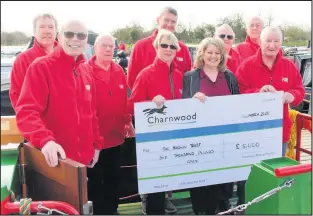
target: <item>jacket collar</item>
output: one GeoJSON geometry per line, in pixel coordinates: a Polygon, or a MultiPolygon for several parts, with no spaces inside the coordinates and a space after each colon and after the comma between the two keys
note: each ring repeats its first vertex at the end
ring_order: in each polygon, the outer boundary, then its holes
{"type": "Polygon", "coordinates": [[[57,46],[52,53],[52,55],[59,59],[67,65],[73,68],[73,70],[77,68],[78,65],[86,61],[84,54],[79,55],[76,59],[76,62],[75,59],[71,56],[70,56],[64,52],[64,50],[62,46],[57,46]]]}
{"type": "MultiPolygon", "coordinates": [[[[259,65],[264,65],[262,57],[262,53],[261,49],[258,49],[257,53],[256,54],[256,58],[255,63],[259,65]]],[[[276,59],[273,65],[273,68],[282,58],[282,52],[279,51],[276,57],[276,59]]]]}
{"type": "Polygon", "coordinates": [[[96,58],[96,55],[92,56],[88,62],[88,63],[92,68],[92,73],[94,77],[102,81],[103,81],[107,82],[110,78],[110,74],[111,74],[119,69],[117,65],[112,61],[110,62],[110,66],[108,70],[109,71],[106,71],[102,68],[98,66],[95,62],[96,58]]]}
{"type": "MultiPolygon", "coordinates": [[[[35,52],[41,53],[39,54],[45,55],[47,54],[44,49],[42,45],[40,44],[36,38],[34,38],[34,42],[33,49],[37,51],[35,52]]],[[[55,49],[58,45],[58,42],[56,41],[54,41],[54,47],[55,49]]]]}
{"type": "Polygon", "coordinates": [[[151,36],[151,37],[153,40],[157,37],[158,31],[158,29],[154,30],[151,36]]]}
{"type": "Polygon", "coordinates": [[[153,65],[158,69],[158,73],[165,73],[165,72],[167,73],[171,71],[171,72],[175,70],[176,66],[175,61],[174,63],[174,59],[172,62],[170,66],[170,67],[164,62],[156,56],[154,60],[153,65]]]}
{"type": "Polygon", "coordinates": [[[253,48],[258,49],[260,46],[258,44],[254,43],[250,37],[250,36],[247,35],[245,41],[246,43],[250,44],[253,48]]]}

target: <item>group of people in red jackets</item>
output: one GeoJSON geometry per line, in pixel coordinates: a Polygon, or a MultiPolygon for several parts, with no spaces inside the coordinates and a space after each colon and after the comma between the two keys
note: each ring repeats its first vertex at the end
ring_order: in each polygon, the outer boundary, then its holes
{"type": "MultiPolygon", "coordinates": [[[[55,41],[58,27],[55,17],[50,14],[41,14],[34,19],[34,28],[35,42],[32,48],[19,54],[14,63],[11,76],[10,99],[16,114],[17,125],[22,135],[34,146],[40,149],[50,167],[58,166],[58,159],[70,158],[88,166],[88,186],[89,200],[93,201],[94,214],[109,215],[118,214],[118,179],[121,159],[120,148],[126,137],[135,135],[132,119],[134,115],[134,102],[154,101],[159,108],[168,100],[195,98],[205,103],[206,97],[263,92],[284,91],[284,106],[282,155],[284,155],[290,135],[291,121],[288,114],[288,104],[296,106],[304,99],[304,89],[300,73],[293,63],[282,56],[281,45],[283,40],[281,30],[277,27],[271,26],[265,27],[261,17],[254,17],[249,20],[246,27],[247,35],[246,41],[233,47],[235,35],[231,27],[226,24],[219,26],[213,38],[204,38],[197,51],[195,62],[191,62],[189,48],[174,35],[178,14],[173,7],[165,7],[157,18],[158,27],[151,36],[140,40],[134,45],[129,61],[127,78],[122,68],[112,60],[115,46],[114,39],[110,34],[98,35],[94,45],[95,54],[90,60],[85,59],[84,52],[87,46],[88,28],[78,20],[67,21],[60,29],[57,42],[55,41]],[[130,98],[126,94],[130,88],[131,92],[130,98]]],[[[229,207],[229,202],[233,189],[233,183],[222,184],[190,189],[191,200],[195,214],[212,214],[229,207]]],[[[174,213],[178,210],[171,202],[166,192],[141,195],[143,214],[157,214],[174,213]]],[[[238,182],[239,204],[244,203],[244,182],[238,182]]]]}

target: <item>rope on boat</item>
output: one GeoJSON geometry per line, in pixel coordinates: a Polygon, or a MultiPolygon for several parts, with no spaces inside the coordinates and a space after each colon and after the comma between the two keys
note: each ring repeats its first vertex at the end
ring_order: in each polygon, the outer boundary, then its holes
{"type": "Polygon", "coordinates": [[[130,165],[126,166],[122,166],[119,168],[133,168],[138,166],[136,165],[130,165]]]}
{"type": "Polygon", "coordinates": [[[123,200],[131,198],[138,196],[140,195],[138,194],[134,194],[129,196],[119,198],[119,200],[123,200]]]}
{"type": "Polygon", "coordinates": [[[21,199],[20,202],[19,214],[24,215],[30,215],[31,211],[30,207],[32,200],[31,198],[24,198],[26,199],[21,199]]]}

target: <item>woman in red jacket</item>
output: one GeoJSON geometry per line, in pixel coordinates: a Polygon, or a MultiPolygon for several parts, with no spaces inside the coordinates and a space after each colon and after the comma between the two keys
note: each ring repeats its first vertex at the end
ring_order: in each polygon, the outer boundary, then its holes
{"type": "MultiPolygon", "coordinates": [[[[137,77],[133,87],[133,91],[129,100],[128,109],[130,113],[134,114],[134,102],[154,101],[158,107],[162,107],[165,101],[165,100],[182,99],[182,73],[176,69],[173,60],[176,55],[176,53],[180,48],[176,37],[172,32],[165,30],[160,30],[153,44],[156,50],[156,57],[152,65],[149,66],[142,70],[137,77]]],[[[165,192],[159,192],[161,193],[148,194],[146,202],[147,201],[146,214],[163,215],[165,214],[164,206],[165,198],[165,192]]]]}
{"type": "Polygon", "coordinates": [[[88,169],[88,184],[89,200],[93,201],[94,214],[109,215],[117,214],[118,202],[119,202],[118,191],[118,182],[120,166],[120,145],[124,142],[126,125],[131,125],[131,115],[126,115],[127,95],[127,91],[126,78],[122,68],[117,64],[112,61],[114,50],[114,38],[109,34],[98,36],[94,45],[95,55],[90,59],[88,63],[92,68],[92,75],[94,79],[96,88],[97,114],[99,121],[99,126],[100,134],[104,140],[104,144],[101,148],[98,162],[92,169],[88,169]]]}

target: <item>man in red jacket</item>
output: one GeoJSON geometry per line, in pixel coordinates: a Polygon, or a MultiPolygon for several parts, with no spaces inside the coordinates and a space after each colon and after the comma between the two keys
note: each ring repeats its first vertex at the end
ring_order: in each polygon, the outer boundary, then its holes
{"type": "Polygon", "coordinates": [[[43,14],[36,16],[33,22],[34,38],[34,43],[33,47],[23,52],[17,56],[14,62],[11,73],[10,78],[11,79],[10,86],[10,93],[9,93],[13,109],[15,109],[16,104],[19,97],[27,70],[29,66],[36,58],[47,55],[48,53],[52,52],[53,48],[58,44],[55,40],[57,32],[57,22],[54,16],[50,14],[43,14]]]}
{"type": "Polygon", "coordinates": [[[251,57],[244,62],[241,65],[236,73],[241,93],[271,92],[284,91],[283,100],[284,104],[283,117],[283,135],[282,154],[285,155],[287,144],[290,138],[291,121],[289,117],[289,103],[293,106],[298,106],[304,98],[305,92],[300,73],[293,63],[289,60],[282,56],[280,51],[282,42],[282,31],[277,27],[266,27],[261,34],[261,48],[256,55],[251,57]]]}
{"type": "MultiPolygon", "coordinates": [[[[146,67],[152,64],[156,56],[156,52],[153,46],[153,42],[155,39],[159,30],[162,29],[166,29],[174,33],[177,23],[177,11],[173,8],[167,7],[162,10],[162,12],[157,19],[158,29],[153,32],[152,36],[139,40],[133,47],[129,61],[127,77],[127,82],[131,91],[135,81],[139,72],[146,67]]],[[[176,55],[174,61],[177,66],[177,68],[182,74],[186,72],[191,70],[191,56],[188,48],[183,42],[178,42],[181,49],[176,55]]]]}
{"type": "MultiPolygon", "coordinates": [[[[92,68],[92,75],[95,82],[97,106],[97,114],[99,121],[99,126],[100,134],[104,140],[104,144],[101,148],[98,162],[93,169],[88,169],[88,188],[89,200],[93,201],[93,206],[94,214],[101,215],[116,215],[119,201],[118,190],[118,183],[120,167],[120,145],[124,142],[126,125],[131,125],[131,115],[127,115],[126,111],[127,99],[127,88],[126,79],[122,67],[113,61],[114,47],[114,37],[108,34],[104,34],[97,37],[94,45],[95,55],[87,62],[92,68]]],[[[131,126],[126,128],[132,128],[131,126]]]]}
{"type": "Polygon", "coordinates": [[[264,23],[262,19],[260,17],[256,16],[254,17],[253,17],[247,22],[246,31],[247,34],[245,42],[243,42],[237,45],[234,49],[238,52],[241,57],[242,60],[244,60],[251,56],[256,54],[257,51],[260,47],[260,34],[264,27],[264,23]]]}
{"type": "Polygon", "coordinates": [[[235,38],[235,34],[232,28],[227,24],[224,24],[222,25],[216,29],[215,33],[215,37],[218,37],[222,39],[224,43],[224,47],[227,54],[227,62],[226,60],[227,67],[231,72],[235,73],[241,62],[241,58],[240,56],[232,47],[235,38]]]}
{"type": "Polygon", "coordinates": [[[88,30],[80,21],[70,21],[63,26],[58,37],[60,44],[53,52],[43,57],[37,58],[29,67],[26,74],[20,97],[16,105],[16,115],[17,125],[22,135],[35,147],[41,149],[49,166],[54,168],[58,163],[58,152],[62,159],[69,158],[92,167],[98,161],[99,151],[103,145],[103,139],[99,134],[98,120],[96,114],[95,86],[91,74],[91,66],[81,63],[85,61],[83,53],[87,45],[88,30]]]}
{"type": "Polygon", "coordinates": [[[126,46],[124,42],[122,42],[120,43],[118,48],[120,49],[118,50],[123,50],[121,51],[126,52],[126,46]]]}

